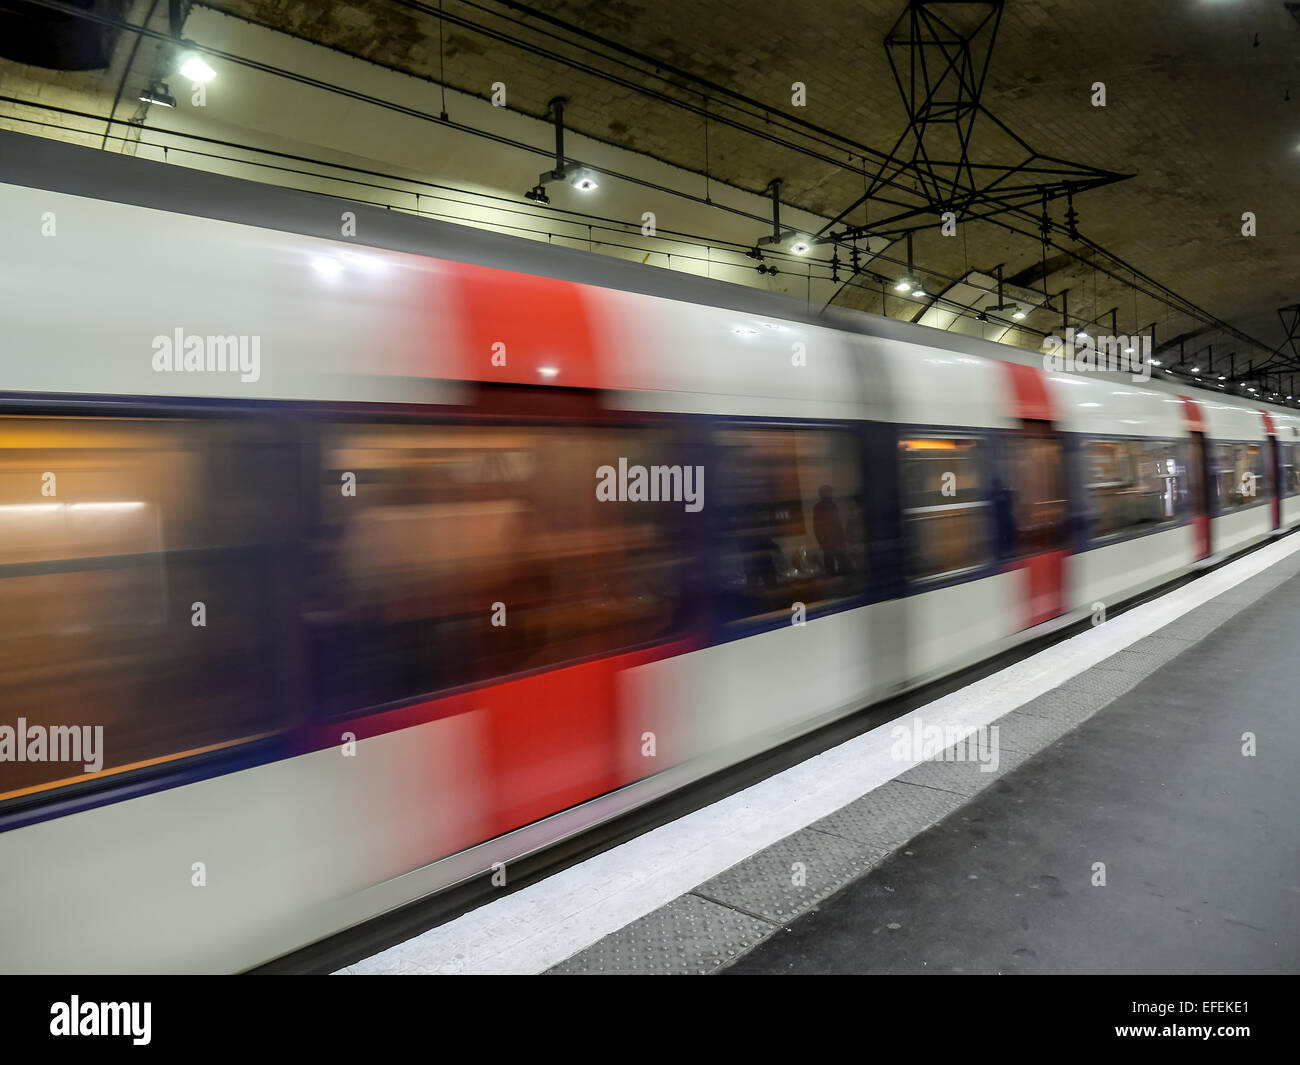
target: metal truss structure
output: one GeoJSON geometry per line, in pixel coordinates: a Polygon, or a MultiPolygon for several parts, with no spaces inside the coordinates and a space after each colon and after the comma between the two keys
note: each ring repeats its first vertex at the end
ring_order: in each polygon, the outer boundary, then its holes
{"type": "Polygon", "coordinates": [[[1041,207],[1038,226],[1045,240],[1055,225],[1047,214],[1048,201],[1067,198],[1066,225],[1072,237],[1077,236],[1073,196],[1132,176],[1041,154],[981,104],[1005,0],[911,0],[886,37],[884,50],[908,116],[908,125],[869,177],[864,192],[818,232],[818,238],[844,244],[868,237],[898,238],[912,231],[935,226],[937,217],[949,211],[962,223],[1014,213],[1023,218],[1032,208],[1041,207]],[[888,213],[868,224],[845,225],[850,215],[866,203],[886,205],[888,213]],[[909,193],[902,179],[910,179],[915,188],[909,193]]]}

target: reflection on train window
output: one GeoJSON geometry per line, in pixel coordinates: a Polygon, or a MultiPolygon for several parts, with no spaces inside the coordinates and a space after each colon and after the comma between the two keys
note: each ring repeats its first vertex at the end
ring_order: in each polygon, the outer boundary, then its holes
{"type": "Polygon", "coordinates": [[[1300,444],[1293,442],[1283,444],[1280,450],[1282,466],[1282,483],[1284,487],[1284,495],[1289,497],[1300,494],[1300,444]]]}
{"type": "MultiPolygon", "coordinates": [[[[188,755],[276,730],[284,724],[286,701],[278,696],[277,624],[293,594],[282,558],[293,527],[281,514],[293,469],[289,452],[263,424],[233,420],[0,416],[0,689],[4,694],[4,725],[76,730],[77,741],[94,743],[95,726],[102,726],[101,772],[188,755]]],[[[86,759],[0,762],[0,798],[86,779],[86,759]]],[[[60,753],[67,755],[74,733],[60,730],[60,753]]]]}
{"type": "Polygon", "coordinates": [[[1094,539],[1140,532],[1176,521],[1183,515],[1186,490],[1185,470],[1176,444],[1172,441],[1092,439],[1082,444],[1089,535],[1094,539]]]}
{"type": "Polygon", "coordinates": [[[605,465],[680,465],[684,460],[668,430],[620,427],[388,424],[335,424],[322,429],[319,526],[314,541],[305,615],[315,704],[329,714],[365,708],[667,637],[681,627],[687,556],[681,538],[685,514],[683,502],[602,502],[596,497],[597,469],[605,465]],[[341,487],[350,472],[356,479],[355,495],[345,495],[341,487]]]}
{"type": "Polygon", "coordinates": [[[994,485],[994,505],[1001,511],[1000,497],[1008,490],[1011,497],[1009,506],[1011,533],[1005,546],[1016,556],[1059,550],[1064,546],[1067,511],[1063,446],[1057,437],[1030,432],[1011,437],[1011,484],[1007,486],[994,485]]]}
{"type": "Polygon", "coordinates": [[[862,474],[857,439],[849,432],[839,430],[767,428],[727,428],[714,433],[719,472],[713,481],[722,545],[718,589],[723,619],[732,620],[789,612],[796,601],[809,607],[861,593],[866,581],[866,539],[862,495],[862,474]]]}
{"type": "Polygon", "coordinates": [[[1265,478],[1265,471],[1263,447],[1258,443],[1234,442],[1218,442],[1211,447],[1212,473],[1216,491],[1217,511],[1222,513],[1247,506],[1266,498],[1270,486],[1265,478]]]}
{"type": "Polygon", "coordinates": [[[977,569],[991,560],[991,501],[984,481],[981,440],[974,438],[927,436],[900,439],[901,483],[907,577],[915,581],[977,569]]]}

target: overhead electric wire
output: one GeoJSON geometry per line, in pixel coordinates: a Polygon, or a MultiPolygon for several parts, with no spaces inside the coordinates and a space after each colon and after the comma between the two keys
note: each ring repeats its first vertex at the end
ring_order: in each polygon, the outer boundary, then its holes
{"type": "MultiPolygon", "coordinates": [[[[550,157],[551,149],[540,148],[407,106],[335,85],[270,64],[246,58],[211,47],[186,41],[187,45],[218,58],[265,73],[427,121],[441,124],[453,129],[532,153],[550,157]]],[[[465,19],[438,10],[417,0],[392,0],[401,6],[419,10],[433,17],[449,20],[469,30],[570,66],[596,77],[622,84],[632,90],[700,115],[708,114],[707,109],[631,82],[573,59],[550,52],[539,46],[518,40],[465,19]]],[[[745,102],[761,110],[769,123],[772,113],[851,147],[858,153],[887,161],[892,157],[800,119],[794,118],[726,88],[649,57],[642,57],[645,61],[673,71],[674,76],[683,77],[708,87],[711,92],[745,102]]],[[[1194,319],[1230,332],[1244,343],[1249,343],[1274,356],[1280,352],[1238,330],[1151,279],[1142,273],[1143,278],[1162,291],[1163,296],[1143,291],[1148,296],[1173,308],[1169,301],[1174,300],[1179,311],[1194,319]]],[[[717,208],[738,217],[766,224],[767,218],[698,196],[603,167],[591,166],[592,170],[611,177],[703,205],[717,208]]],[[[85,10],[58,0],[31,0],[37,5],[109,26],[168,42],[174,40],[170,35],[109,16],[85,10]]],[[[841,161],[724,118],[713,112],[709,117],[746,133],[856,173],[861,172],[849,162],[841,161]]],[[[544,21],[563,26],[570,31],[596,39],[605,45],[636,55],[634,51],[605,40],[550,16],[544,16],[544,21]]],[[[983,219],[1029,239],[1042,239],[1018,229],[1003,219],[989,216],[983,219]]],[[[507,6],[540,18],[543,14],[526,5],[508,0],[499,0],[507,6]]],[[[1072,250],[1049,240],[1044,242],[1081,263],[1089,263],[1072,250]]],[[[505,17],[469,0],[458,0],[464,5],[501,18],[505,17]]],[[[1092,242],[1087,242],[1096,252],[1122,264],[1122,260],[1092,242]]],[[[1033,220],[1025,207],[1007,207],[1007,212],[1026,216],[1033,220]]],[[[949,281],[957,281],[934,271],[927,271],[930,275],[949,281]]],[[[1101,271],[1114,280],[1124,280],[1103,267],[1101,271]]],[[[899,206],[905,205],[876,196],[877,200],[899,206]]],[[[871,258],[890,260],[880,252],[871,258]]],[[[506,20],[522,26],[519,20],[506,20]]],[[[564,40],[553,34],[547,34],[555,39],[564,40]]],[[[1077,318],[1087,324],[1098,324],[1077,318]]],[[[1008,328],[1023,328],[1018,324],[1008,328]]],[[[611,57],[600,55],[607,60],[611,57]]]]}

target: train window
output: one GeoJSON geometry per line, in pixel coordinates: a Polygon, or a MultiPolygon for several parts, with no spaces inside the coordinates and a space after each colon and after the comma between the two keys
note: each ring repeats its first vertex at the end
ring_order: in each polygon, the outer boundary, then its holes
{"type": "Polygon", "coordinates": [[[789,613],[796,601],[808,608],[862,593],[866,580],[866,540],[862,493],[862,474],[857,437],[844,430],[806,428],[721,428],[714,435],[719,471],[714,481],[722,543],[717,588],[723,619],[734,620],[789,613]]]}
{"type": "MultiPolygon", "coordinates": [[[[1060,550],[1064,546],[1067,511],[1063,448],[1059,439],[1052,435],[1031,431],[1018,434],[1011,438],[1010,516],[1012,525],[1010,549],[1017,556],[1060,550]]],[[[995,503],[1003,490],[995,485],[995,503]]]]}
{"type": "Polygon", "coordinates": [[[665,428],[568,425],[343,423],[322,427],[319,520],[313,548],[305,616],[315,705],[328,714],[349,712],[664,638],[681,629],[687,559],[682,537],[687,512],[683,500],[597,499],[598,469],[684,464],[673,432],[665,428]]]}
{"type": "Polygon", "coordinates": [[[1300,444],[1293,442],[1283,444],[1281,449],[1282,481],[1285,496],[1294,496],[1300,494],[1300,444]]]}
{"type": "Polygon", "coordinates": [[[1265,498],[1269,490],[1269,483],[1266,478],[1263,446],[1258,443],[1236,442],[1216,442],[1211,449],[1212,462],[1218,512],[1222,513],[1248,506],[1265,498]]]}
{"type": "Polygon", "coordinates": [[[1186,472],[1177,444],[1169,441],[1092,439],[1085,441],[1082,448],[1085,477],[1085,501],[1088,511],[1089,534],[1094,539],[1143,531],[1178,520],[1185,510],[1186,472]]]}
{"type": "Polygon", "coordinates": [[[899,441],[903,519],[907,577],[912,580],[922,580],[974,570],[992,560],[991,502],[983,471],[982,441],[976,438],[930,435],[907,437],[899,441]]]}
{"type": "Polygon", "coordinates": [[[41,757],[0,761],[0,798],[11,798],[85,780],[88,772],[108,773],[214,749],[276,730],[288,722],[289,708],[279,695],[277,620],[292,597],[281,552],[293,526],[284,513],[284,485],[293,479],[289,451],[264,427],[240,420],[0,416],[0,691],[5,692],[3,726],[26,729],[29,753],[37,729],[43,737],[41,757]]]}

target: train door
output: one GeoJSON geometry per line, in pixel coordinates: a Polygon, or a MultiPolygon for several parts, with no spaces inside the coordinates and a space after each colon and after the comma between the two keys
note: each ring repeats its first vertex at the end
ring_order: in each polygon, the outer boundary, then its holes
{"type": "Polygon", "coordinates": [[[1212,552],[1211,533],[1209,451],[1200,405],[1189,396],[1179,396],[1183,403],[1189,430],[1188,472],[1189,482],[1189,496],[1194,532],[1194,559],[1198,561],[1208,558],[1212,552]]]}
{"type": "Polygon", "coordinates": [[[1047,375],[1040,368],[1005,362],[1011,388],[1012,415],[1020,425],[1009,437],[1005,466],[1011,498],[999,508],[1005,513],[1000,523],[1007,527],[1004,548],[1009,553],[1008,568],[1021,574],[1018,598],[1022,605],[1019,628],[1029,628],[1062,615],[1067,610],[1068,502],[1066,444],[1054,427],[1057,420],[1047,375]]]}
{"type": "Polygon", "coordinates": [[[1282,529],[1281,513],[1282,483],[1282,467],[1281,450],[1272,418],[1267,411],[1261,411],[1268,439],[1266,455],[1272,491],[1271,509],[1273,530],[1282,529]]]}
{"type": "Polygon", "coordinates": [[[1208,558],[1212,551],[1208,491],[1208,455],[1204,432],[1194,431],[1190,433],[1188,462],[1189,496],[1195,539],[1195,557],[1197,561],[1208,558]]]}
{"type": "Polygon", "coordinates": [[[1021,628],[1029,628],[1060,616],[1067,608],[1066,581],[1066,560],[1069,553],[1068,543],[1066,454],[1063,440],[1047,420],[1026,419],[1011,439],[1010,468],[1012,489],[1013,567],[1024,574],[1020,601],[1025,605],[1021,628]]]}
{"type": "Polygon", "coordinates": [[[494,462],[478,462],[473,473],[475,498],[515,512],[519,543],[500,554],[495,584],[477,598],[484,604],[498,604],[504,624],[494,628],[481,607],[475,648],[491,684],[476,691],[481,723],[481,755],[490,790],[484,813],[485,833],[496,835],[606,793],[652,771],[638,738],[646,728],[667,738],[670,720],[658,725],[653,716],[667,711],[652,691],[633,706],[630,671],[681,652],[690,609],[689,550],[684,540],[689,513],[683,501],[631,487],[639,472],[659,466],[688,469],[676,420],[616,413],[604,407],[595,390],[516,386],[481,386],[472,398],[473,426],[486,441],[465,448],[494,462]]]}

